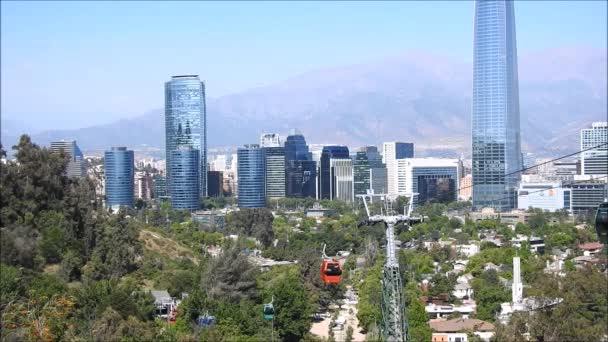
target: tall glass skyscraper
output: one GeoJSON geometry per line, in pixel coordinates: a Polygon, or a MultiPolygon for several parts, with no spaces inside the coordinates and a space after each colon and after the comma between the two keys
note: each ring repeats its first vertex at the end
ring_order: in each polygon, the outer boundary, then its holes
{"type": "Polygon", "coordinates": [[[514,5],[513,1],[497,0],[475,1],[474,55],[472,117],[472,153],[473,203],[475,207],[491,207],[501,210],[516,208],[516,198],[517,184],[520,178],[519,173],[507,176],[505,175],[522,169],[522,158],[520,142],[520,133],[518,76],[514,5]]]}
{"type": "Polygon", "coordinates": [[[238,206],[242,208],[258,208],[265,207],[266,203],[266,195],[265,178],[266,172],[265,167],[266,165],[265,150],[256,144],[251,144],[237,149],[238,196],[238,206]]]}
{"type": "Polygon", "coordinates": [[[353,168],[354,190],[354,195],[365,195],[370,188],[370,165],[368,157],[366,151],[358,151],[353,161],[353,168]]]}
{"type": "Polygon", "coordinates": [[[69,160],[66,169],[66,176],[71,178],[75,178],[84,177],[86,174],[86,170],[84,158],[82,153],[77,144],[75,140],[61,140],[57,141],[51,142],[50,147],[52,152],[57,153],[63,151],[67,156],[69,160]]]}
{"type": "Polygon", "coordinates": [[[266,173],[266,194],[269,199],[273,199],[284,198],[286,194],[286,181],[285,148],[281,146],[279,147],[262,147],[265,151],[266,173]]]}
{"type": "Polygon", "coordinates": [[[171,173],[171,205],[175,209],[197,210],[200,206],[200,191],[199,189],[201,173],[199,171],[200,159],[200,152],[188,145],[177,146],[177,149],[171,150],[169,154],[171,161],[170,167],[167,168],[167,173],[171,173]]]}
{"type": "Polygon", "coordinates": [[[287,137],[284,145],[285,147],[285,155],[286,163],[293,160],[311,160],[311,156],[309,154],[309,149],[306,143],[304,136],[296,130],[292,130],[291,134],[287,137]]]}
{"type": "Polygon", "coordinates": [[[111,150],[104,152],[104,159],[105,189],[106,206],[115,210],[121,207],[132,207],[134,196],[134,152],[124,147],[112,147],[111,150]]]}
{"type": "MultiPolygon", "coordinates": [[[[207,196],[207,155],[205,87],[197,75],[184,75],[182,76],[173,76],[170,81],[165,83],[165,118],[167,183],[170,197],[176,196],[181,199],[186,197],[184,193],[177,193],[178,189],[173,186],[174,180],[172,174],[173,167],[172,152],[181,147],[188,147],[199,152],[198,165],[193,166],[197,169],[189,172],[197,172],[199,181],[198,190],[199,194],[198,198],[207,196]]],[[[187,203],[192,203],[195,199],[188,199],[187,203]]]]}

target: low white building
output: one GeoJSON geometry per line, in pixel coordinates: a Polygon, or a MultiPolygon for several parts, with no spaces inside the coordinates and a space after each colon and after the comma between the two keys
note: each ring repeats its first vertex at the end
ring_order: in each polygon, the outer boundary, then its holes
{"type": "Polygon", "coordinates": [[[455,249],[457,253],[464,255],[469,258],[479,253],[480,252],[480,248],[479,244],[473,243],[471,244],[465,244],[455,245],[455,249]]]}
{"type": "Polygon", "coordinates": [[[457,306],[450,304],[438,305],[431,303],[426,306],[425,310],[429,316],[430,319],[446,318],[454,313],[460,313],[464,318],[468,318],[471,314],[475,313],[476,306],[470,304],[457,306]]]}
{"type": "Polygon", "coordinates": [[[474,293],[472,286],[467,282],[459,282],[454,286],[454,290],[452,291],[452,295],[457,298],[461,299],[466,298],[472,298],[473,296],[473,291],[474,293]]]}
{"type": "Polygon", "coordinates": [[[432,335],[432,342],[469,342],[467,332],[472,330],[473,334],[485,341],[489,341],[494,335],[495,328],[493,324],[477,319],[459,319],[461,318],[452,320],[431,322],[429,324],[434,333],[432,335]]]}

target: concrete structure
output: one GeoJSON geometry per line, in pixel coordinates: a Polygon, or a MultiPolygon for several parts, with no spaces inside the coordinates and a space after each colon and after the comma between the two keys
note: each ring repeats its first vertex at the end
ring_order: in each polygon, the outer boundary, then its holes
{"type": "Polygon", "coordinates": [[[396,159],[413,158],[414,156],[414,147],[413,143],[395,142],[385,142],[383,145],[382,157],[383,155],[383,162],[386,166],[387,170],[387,194],[397,196],[398,196],[396,159]]]}
{"type": "Polygon", "coordinates": [[[520,125],[518,71],[514,7],[514,1],[475,1],[475,8],[473,78],[472,114],[472,153],[473,200],[474,207],[492,207],[503,211],[516,208],[516,189],[520,174],[515,172],[522,169],[522,160],[520,136],[520,125]]]}
{"type": "Polygon", "coordinates": [[[608,122],[594,122],[590,128],[581,129],[581,150],[592,149],[581,153],[581,175],[591,175],[604,176],[608,175],[608,122]]]}
{"type": "Polygon", "coordinates": [[[50,150],[55,153],[59,153],[62,152],[66,154],[69,160],[67,165],[66,172],[66,176],[72,178],[78,178],[86,176],[86,168],[83,154],[77,144],[75,140],[61,140],[57,141],[51,142],[50,146],[50,150]]]}
{"type": "Polygon", "coordinates": [[[134,183],[134,154],[132,150],[129,150],[125,147],[112,147],[111,150],[104,152],[104,159],[105,192],[106,206],[116,211],[121,207],[133,207],[134,183]]]}
{"type": "MultiPolygon", "coordinates": [[[[183,153],[172,153],[180,147],[187,147],[199,153],[199,157],[190,159],[197,160],[198,165],[188,165],[197,169],[193,170],[182,170],[198,180],[199,198],[207,196],[207,124],[206,117],[205,84],[199,80],[198,75],[181,75],[172,77],[170,81],[165,83],[165,124],[166,172],[169,195],[180,197],[179,201],[172,201],[179,208],[184,208],[185,203],[180,201],[186,197],[184,193],[174,193],[174,180],[172,172],[175,168],[173,164],[172,155],[183,155],[183,153]]],[[[194,203],[194,197],[186,199],[190,203],[194,203]]],[[[185,166],[184,161],[180,161],[181,166],[185,166]]],[[[192,192],[188,188],[187,193],[192,192]]]]}

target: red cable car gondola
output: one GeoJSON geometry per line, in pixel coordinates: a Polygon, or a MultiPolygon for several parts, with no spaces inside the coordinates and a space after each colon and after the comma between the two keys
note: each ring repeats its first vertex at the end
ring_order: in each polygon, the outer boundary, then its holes
{"type": "Polygon", "coordinates": [[[323,260],[321,266],[321,277],[324,283],[329,284],[337,284],[341,281],[342,271],[342,267],[338,260],[327,257],[325,253],[325,244],[323,250],[323,260]]]}

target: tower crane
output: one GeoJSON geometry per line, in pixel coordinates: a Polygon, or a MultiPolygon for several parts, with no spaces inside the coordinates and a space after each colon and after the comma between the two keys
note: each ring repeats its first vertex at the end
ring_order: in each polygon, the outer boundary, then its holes
{"type": "Polygon", "coordinates": [[[382,301],[382,322],[381,329],[384,341],[393,342],[401,342],[409,340],[407,318],[405,312],[405,307],[403,294],[402,290],[403,286],[395,251],[395,247],[394,228],[397,223],[404,223],[408,225],[422,221],[423,217],[412,217],[413,201],[414,193],[405,195],[409,198],[409,203],[403,214],[396,214],[392,209],[391,202],[388,195],[369,193],[365,195],[358,195],[363,201],[368,218],[367,222],[371,223],[384,222],[386,229],[386,261],[383,270],[383,275],[382,286],[383,290],[382,301]],[[379,215],[371,215],[366,200],[368,198],[373,199],[373,197],[379,197],[384,199],[384,212],[379,215]]]}

